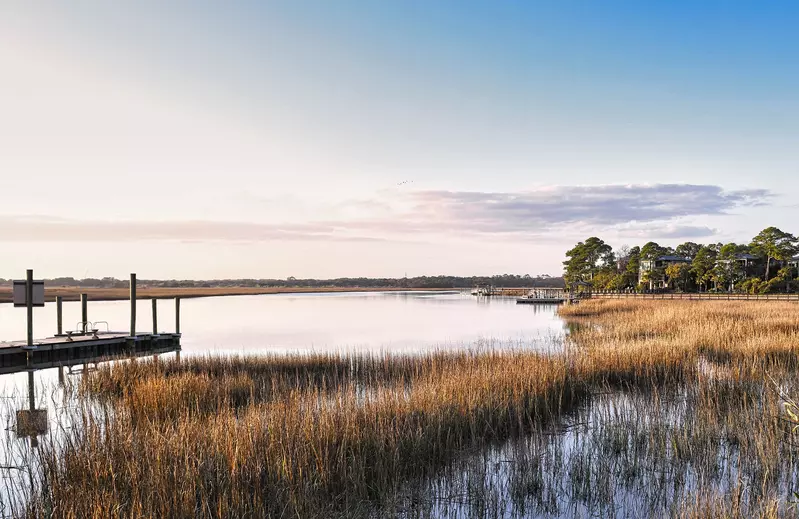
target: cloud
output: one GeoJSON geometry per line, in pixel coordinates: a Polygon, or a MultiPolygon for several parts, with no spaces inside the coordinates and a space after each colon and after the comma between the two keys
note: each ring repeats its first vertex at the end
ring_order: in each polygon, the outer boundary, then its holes
{"type": "Polygon", "coordinates": [[[480,232],[526,232],[544,230],[567,225],[611,226],[633,221],[647,222],[702,215],[724,215],[740,207],[764,205],[774,196],[765,189],[726,191],[719,186],[678,184],[640,185],[557,186],[529,191],[489,193],[477,192],[428,191],[411,194],[415,206],[407,219],[429,227],[450,230],[469,229],[480,232]]]}
{"type": "Polygon", "coordinates": [[[424,235],[471,236],[475,235],[510,236],[523,238],[551,236],[555,233],[588,232],[615,229],[623,234],[667,238],[694,238],[710,236],[716,233],[715,229],[690,224],[690,217],[729,214],[737,209],[768,204],[775,197],[769,190],[761,189],[727,191],[718,186],[682,184],[555,186],[519,192],[480,192],[436,190],[403,192],[371,201],[359,201],[352,217],[294,223],[261,223],[193,220],[189,221],[81,221],[42,217],[0,217],[0,241],[158,241],[169,240],[192,241],[237,241],[242,242],[288,240],[372,241],[424,235]]]}
{"type": "Polygon", "coordinates": [[[719,230],[705,226],[684,225],[671,223],[665,223],[663,224],[656,224],[625,226],[619,229],[619,237],[637,238],[650,240],[655,239],[687,239],[706,238],[718,234],[719,230]]]}
{"type": "Polygon", "coordinates": [[[188,221],[94,221],[72,220],[38,216],[0,216],[0,240],[22,242],[69,242],[158,241],[173,240],[187,242],[227,241],[236,242],[247,242],[285,240],[380,241],[380,237],[358,236],[338,233],[333,226],[322,224],[266,224],[246,222],[229,222],[196,220],[188,221]]]}

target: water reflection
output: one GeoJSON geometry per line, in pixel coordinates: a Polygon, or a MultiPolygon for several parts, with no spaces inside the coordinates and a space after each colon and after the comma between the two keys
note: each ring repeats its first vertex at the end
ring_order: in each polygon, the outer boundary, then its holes
{"type": "Polygon", "coordinates": [[[761,401],[750,398],[745,411],[732,406],[717,422],[707,419],[718,414],[718,408],[708,408],[707,394],[696,388],[674,389],[665,394],[646,390],[600,393],[578,410],[530,435],[463,454],[459,459],[427,480],[411,482],[396,497],[385,504],[375,516],[455,518],[466,517],[512,517],[539,518],[596,517],[623,518],[692,516],[687,510],[709,496],[726,496],[721,506],[735,502],[736,517],[773,516],[759,514],[773,506],[774,517],[784,515],[799,483],[799,468],[786,447],[783,458],[768,458],[760,449],[745,445],[751,429],[736,431],[735,418],[747,414],[749,419],[770,418],[761,401]]]}

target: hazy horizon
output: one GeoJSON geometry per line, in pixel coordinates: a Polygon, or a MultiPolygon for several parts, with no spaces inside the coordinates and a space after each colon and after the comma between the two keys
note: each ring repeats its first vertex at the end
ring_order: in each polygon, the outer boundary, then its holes
{"type": "Polygon", "coordinates": [[[743,5],[720,2],[561,2],[557,3],[302,1],[228,5],[84,2],[80,4],[9,2],[0,7],[0,218],[0,278],[19,278],[31,267],[38,277],[125,277],[132,271],[147,279],[313,278],[472,275],[480,272],[561,275],[565,250],[593,234],[613,244],[747,241],[771,224],[799,234],[797,143],[799,136],[799,70],[797,66],[799,6],[789,2],[743,5]]]}

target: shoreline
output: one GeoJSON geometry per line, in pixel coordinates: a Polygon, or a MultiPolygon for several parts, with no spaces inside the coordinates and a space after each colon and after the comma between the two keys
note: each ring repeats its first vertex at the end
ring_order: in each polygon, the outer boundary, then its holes
{"type": "MultiPolygon", "coordinates": [[[[215,287],[201,288],[193,287],[189,288],[177,287],[155,287],[137,286],[137,299],[150,299],[195,298],[252,295],[289,294],[336,293],[359,292],[399,292],[408,291],[419,292],[468,290],[464,288],[413,288],[391,287],[241,287],[215,287]]],[[[87,294],[90,301],[112,301],[129,300],[129,288],[99,288],[59,286],[59,287],[45,287],[45,302],[54,302],[57,296],[61,296],[65,302],[80,301],[80,294],[87,294]]],[[[12,293],[10,287],[0,287],[0,304],[7,304],[12,302],[12,293]]]]}

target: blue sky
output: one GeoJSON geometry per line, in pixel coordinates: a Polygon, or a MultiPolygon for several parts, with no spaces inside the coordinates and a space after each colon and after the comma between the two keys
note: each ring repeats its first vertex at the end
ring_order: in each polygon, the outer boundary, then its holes
{"type": "Polygon", "coordinates": [[[449,2],[216,2],[54,3],[4,2],[0,10],[0,191],[7,194],[0,209],[0,243],[19,253],[0,259],[0,277],[11,277],[32,266],[43,275],[123,275],[134,270],[144,277],[252,277],[524,273],[558,273],[565,249],[594,233],[617,246],[648,241],[747,241],[762,228],[773,224],[799,234],[797,155],[799,132],[798,4],[790,2],[449,2]],[[118,254],[125,244],[135,253],[118,254]]]}

